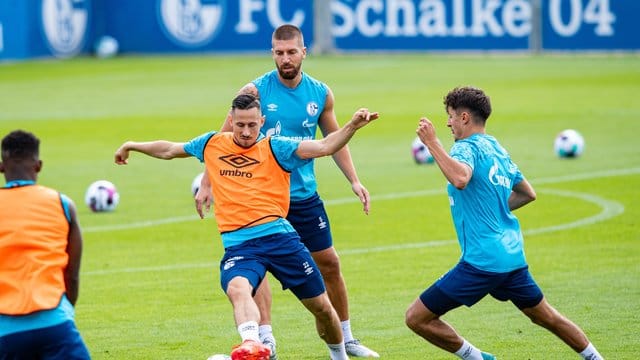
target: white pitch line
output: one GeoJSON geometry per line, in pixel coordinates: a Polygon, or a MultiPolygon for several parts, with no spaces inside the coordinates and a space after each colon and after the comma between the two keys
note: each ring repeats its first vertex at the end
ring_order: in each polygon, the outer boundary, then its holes
{"type": "MultiPolygon", "coordinates": [[[[83,228],[83,233],[88,233],[103,232],[151,227],[158,225],[200,220],[199,216],[195,214],[188,216],[170,217],[168,218],[123,224],[96,226],[90,226],[83,228]]],[[[545,178],[530,180],[532,184],[543,184],[565,182],[593,179],[595,178],[631,175],[640,173],[640,168],[629,168],[627,169],[617,169],[555,177],[545,178]]],[[[437,190],[432,189],[398,193],[392,193],[380,195],[375,195],[371,197],[372,201],[396,200],[396,199],[443,194],[445,190],[437,190]]],[[[325,205],[329,206],[360,202],[354,195],[353,197],[324,200],[325,205]]]]}
{"type": "MultiPolygon", "coordinates": [[[[523,230],[524,235],[532,235],[564,230],[590,225],[619,215],[624,212],[624,206],[617,202],[606,199],[590,194],[563,190],[551,189],[538,189],[538,192],[545,193],[550,193],[559,196],[572,197],[596,204],[602,209],[598,214],[567,223],[533,229],[523,230]]],[[[449,240],[432,240],[423,242],[354,249],[347,249],[339,251],[339,255],[346,255],[376,253],[421,248],[444,246],[455,244],[456,240],[451,239],[449,240]]],[[[107,275],[111,274],[145,272],[170,271],[180,269],[205,268],[214,267],[218,266],[216,262],[209,263],[177,264],[170,265],[147,267],[117,269],[99,270],[83,272],[83,275],[107,275]]],[[[436,195],[442,192],[430,190],[402,194],[413,194],[410,196],[421,196],[436,195]]],[[[387,199],[396,199],[389,194],[381,197],[387,199]]],[[[600,176],[613,176],[608,173],[603,175],[599,172],[600,176]]],[[[346,199],[340,199],[341,202],[346,199]]]]}

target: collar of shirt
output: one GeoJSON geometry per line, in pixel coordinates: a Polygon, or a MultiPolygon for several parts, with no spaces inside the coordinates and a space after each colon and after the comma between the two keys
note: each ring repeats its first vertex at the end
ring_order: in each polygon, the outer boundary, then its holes
{"type": "Polygon", "coordinates": [[[7,188],[22,187],[20,186],[34,185],[35,183],[35,181],[31,180],[13,180],[8,182],[7,182],[5,186],[3,187],[7,188]]]}

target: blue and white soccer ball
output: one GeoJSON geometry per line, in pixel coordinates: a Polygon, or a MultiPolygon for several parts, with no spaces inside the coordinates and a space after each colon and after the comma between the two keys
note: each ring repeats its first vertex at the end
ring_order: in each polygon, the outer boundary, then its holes
{"type": "Polygon", "coordinates": [[[191,184],[191,191],[193,196],[195,196],[197,193],[200,187],[201,181],[204,174],[205,173],[199,173],[193,180],[191,184]]]}
{"type": "Polygon", "coordinates": [[[109,212],[115,210],[119,202],[119,194],[114,184],[106,180],[99,180],[92,183],[88,188],[85,194],[85,204],[94,212],[109,212]]]}
{"type": "Polygon", "coordinates": [[[426,145],[421,141],[419,137],[416,137],[412,143],[412,154],[414,161],[418,164],[429,164],[434,162],[434,158],[430,153],[426,145]]]}
{"type": "Polygon", "coordinates": [[[118,41],[114,38],[110,36],[102,36],[96,41],[95,46],[95,53],[96,57],[101,58],[109,58],[113,57],[117,55],[119,49],[119,45],[118,41]]]}
{"type": "Polygon", "coordinates": [[[556,137],[554,143],[554,150],[557,156],[564,158],[574,158],[579,156],[583,153],[585,145],[584,139],[582,135],[575,130],[571,129],[567,129],[560,132],[556,137]]]}

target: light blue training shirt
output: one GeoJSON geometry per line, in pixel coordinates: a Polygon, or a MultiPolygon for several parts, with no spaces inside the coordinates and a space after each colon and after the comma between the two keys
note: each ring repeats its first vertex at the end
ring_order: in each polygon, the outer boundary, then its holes
{"type": "MultiPolygon", "coordinates": [[[[279,79],[277,70],[273,70],[254,80],[253,84],[257,87],[261,103],[262,112],[266,120],[261,131],[266,135],[279,135],[299,140],[315,139],[320,115],[324,111],[328,89],[326,85],[303,72],[301,81],[295,89],[284,86],[279,79]]],[[[304,200],[316,193],[317,187],[313,160],[309,163],[292,171],[290,192],[292,201],[304,200]]]]}
{"type": "MultiPolygon", "coordinates": [[[[273,234],[280,233],[291,232],[295,231],[289,222],[285,218],[281,218],[274,221],[221,234],[222,243],[225,248],[236,245],[248,240],[273,234]]],[[[272,153],[282,168],[288,171],[304,166],[312,161],[310,159],[301,159],[295,153],[301,140],[294,139],[278,136],[274,136],[269,139],[271,145],[272,153]]],[[[184,151],[188,154],[197,158],[200,162],[204,162],[204,151],[209,140],[218,132],[212,131],[201,135],[184,144],[184,151]]],[[[258,141],[268,141],[262,133],[258,138],[258,141]]]]}
{"type": "Polygon", "coordinates": [[[463,190],[459,190],[449,183],[447,187],[453,220],[462,252],[461,259],[481,270],[502,273],[525,267],[526,263],[523,245],[523,238],[518,219],[509,208],[508,201],[513,187],[524,179],[522,174],[507,152],[494,137],[484,134],[475,134],[467,138],[456,141],[449,154],[455,159],[469,165],[473,171],[472,178],[463,190]]]}

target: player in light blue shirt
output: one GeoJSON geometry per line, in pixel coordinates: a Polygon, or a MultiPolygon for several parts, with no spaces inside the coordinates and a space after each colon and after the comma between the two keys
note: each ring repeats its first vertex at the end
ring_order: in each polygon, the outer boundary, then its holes
{"type": "Polygon", "coordinates": [[[459,87],[449,91],[444,100],[448,117],[447,126],[451,128],[455,142],[449,154],[444,149],[436,135],[434,125],[426,118],[421,118],[416,134],[428,148],[448,182],[447,187],[453,219],[462,255],[458,264],[423,292],[410,306],[406,313],[406,323],[409,328],[429,342],[466,360],[482,360],[495,359],[494,355],[481,351],[463,338],[447,323],[439,318],[447,312],[463,305],[471,307],[488,294],[501,301],[510,301],[535,323],[547,329],[560,338],[584,359],[598,360],[602,357],[579,327],[561,314],[549,304],[528,270],[523,247],[523,238],[519,223],[512,212],[536,199],[536,193],[505,150],[494,137],[486,134],[485,125],[491,113],[490,99],[482,90],[471,87],[459,87]]]}
{"type": "MultiPolygon", "coordinates": [[[[248,93],[260,98],[265,122],[263,129],[265,135],[279,135],[301,140],[314,139],[319,128],[325,137],[339,128],[334,109],[334,97],[329,87],[300,70],[306,54],[303,36],[299,28],[287,24],[279,27],[274,31],[272,39],[272,55],[277,68],[259,77],[243,87],[239,93],[248,93]]],[[[314,163],[310,163],[292,171],[290,192],[291,196],[290,207],[287,219],[300,235],[302,241],[311,253],[322,274],[333,304],[340,318],[347,351],[350,356],[379,358],[379,354],[361,344],[352,334],[346,283],[341,273],[339,257],[333,245],[330,224],[324,205],[317,191],[314,163]]],[[[367,189],[360,183],[347,145],[332,157],[351,185],[352,189],[363,205],[364,212],[368,214],[370,199],[367,189]]],[[[266,281],[262,284],[256,296],[261,312],[261,339],[275,350],[275,342],[270,323],[271,292],[266,281]]],[[[198,211],[203,217],[202,204],[209,205],[211,198],[207,190],[211,187],[205,175],[195,200],[198,211]]],[[[228,132],[228,121],[221,129],[228,132]]]]}

